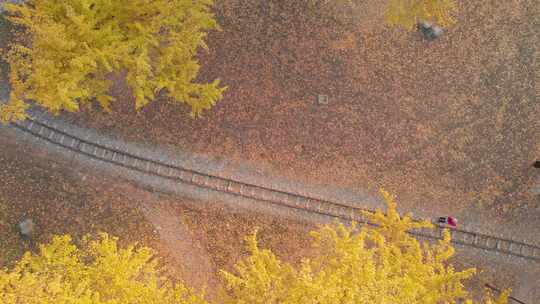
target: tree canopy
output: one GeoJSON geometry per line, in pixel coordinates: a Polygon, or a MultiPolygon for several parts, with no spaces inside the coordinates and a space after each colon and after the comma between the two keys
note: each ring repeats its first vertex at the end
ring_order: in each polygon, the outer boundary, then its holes
{"type": "MultiPolygon", "coordinates": [[[[430,227],[431,223],[413,221],[409,216],[401,217],[396,210],[396,203],[390,195],[382,191],[388,205],[387,215],[379,211],[368,216],[377,227],[363,227],[358,230],[355,224],[349,227],[342,224],[324,226],[318,230],[312,232],[314,246],[317,251],[316,255],[304,259],[299,267],[283,262],[269,250],[257,247],[256,233],[246,238],[250,255],[236,265],[235,273],[223,272],[227,285],[228,298],[226,303],[285,303],[289,304],[312,303],[324,304],[345,303],[383,303],[402,304],[419,303],[428,304],[457,303],[457,299],[466,299],[468,295],[463,282],[475,273],[475,269],[457,271],[449,261],[455,251],[450,242],[450,233],[446,231],[444,239],[435,244],[421,243],[406,232],[412,229],[430,227]]],[[[496,299],[486,296],[485,304],[507,304],[508,290],[496,299]]],[[[465,303],[472,304],[473,300],[467,299],[465,303]]]]}
{"type": "MultiPolygon", "coordinates": [[[[314,247],[313,254],[304,258],[299,265],[284,262],[269,250],[259,248],[256,232],[246,237],[249,255],[236,264],[234,273],[222,270],[225,285],[221,299],[223,303],[238,304],[301,304],[308,303],[327,304],[344,303],[383,304],[408,304],[412,303],[433,304],[477,303],[470,299],[465,283],[475,273],[475,269],[456,270],[450,260],[454,253],[449,232],[445,232],[443,239],[434,243],[420,242],[408,233],[411,229],[428,229],[432,223],[415,221],[409,216],[401,217],[396,210],[396,204],[393,197],[382,191],[388,205],[386,214],[381,211],[366,214],[373,226],[346,226],[340,223],[325,225],[311,232],[314,247]]],[[[207,304],[202,295],[179,283],[174,284],[161,274],[157,258],[150,248],[133,245],[121,249],[116,239],[103,233],[96,238],[84,237],[78,246],[74,244],[69,236],[55,236],[50,244],[41,246],[38,254],[27,253],[10,269],[0,270],[0,302],[5,304],[28,303],[72,303],[143,304],[152,303],[207,304]]],[[[487,293],[483,304],[507,304],[509,293],[507,289],[495,299],[487,293]]]]}
{"type": "Polygon", "coordinates": [[[107,111],[114,98],[108,94],[111,83],[109,74],[124,72],[126,81],[135,98],[135,106],[138,110],[154,99],[157,93],[164,90],[173,102],[190,105],[193,116],[200,115],[202,111],[211,107],[220,99],[225,88],[219,86],[219,79],[207,84],[195,82],[200,67],[195,57],[198,50],[206,47],[204,40],[208,31],[219,29],[212,12],[213,0],[186,1],[178,0],[73,0],[69,1],[53,0],[34,0],[19,4],[5,4],[9,20],[24,30],[5,52],[4,57],[10,66],[10,83],[12,88],[8,103],[0,106],[0,121],[11,121],[24,118],[30,100],[55,113],[62,111],[78,111],[81,105],[96,101],[107,111]]]}
{"type": "Polygon", "coordinates": [[[26,253],[11,271],[0,270],[0,302],[4,304],[28,303],[55,304],[70,303],[115,304],[134,303],[147,304],[151,303],[200,304],[206,303],[201,295],[195,293],[181,284],[173,284],[159,275],[158,261],[150,248],[132,246],[125,248],[119,248],[116,238],[110,237],[106,234],[102,234],[96,239],[86,238],[80,247],[74,245],[69,236],[56,236],[50,244],[41,246],[39,254],[26,253]]]}

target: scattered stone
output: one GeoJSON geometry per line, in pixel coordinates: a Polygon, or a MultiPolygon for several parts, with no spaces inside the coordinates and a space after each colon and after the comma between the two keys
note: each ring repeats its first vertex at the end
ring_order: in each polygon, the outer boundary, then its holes
{"type": "Polygon", "coordinates": [[[31,239],[35,231],[35,225],[32,219],[28,218],[27,218],[18,223],[18,229],[21,236],[26,239],[31,239]]]}
{"type": "Polygon", "coordinates": [[[317,98],[317,101],[319,105],[327,105],[329,103],[329,99],[327,95],[325,95],[319,94],[317,98]]]}
{"type": "Polygon", "coordinates": [[[417,26],[418,30],[422,33],[425,39],[429,41],[432,41],[438,38],[443,34],[443,30],[441,27],[430,22],[422,21],[417,24],[417,26]]]}

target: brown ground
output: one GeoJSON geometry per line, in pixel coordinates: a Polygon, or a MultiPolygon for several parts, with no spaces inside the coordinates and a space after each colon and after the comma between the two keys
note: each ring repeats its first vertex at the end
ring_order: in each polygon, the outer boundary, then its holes
{"type": "Polygon", "coordinates": [[[307,9],[303,1],[228,1],[218,2],[220,22],[224,31],[209,35],[210,53],[201,55],[203,81],[219,77],[229,88],[223,100],[201,118],[192,121],[187,115],[189,109],[157,101],[137,115],[132,109],[132,98],[122,85],[115,85],[114,93],[120,100],[113,115],[96,115],[95,110],[88,110],[79,116],[80,123],[137,141],[179,146],[193,151],[251,162],[272,172],[298,179],[373,191],[381,185],[397,195],[409,210],[420,207],[438,208],[442,212],[464,212],[469,208],[489,208],[498,212],[538,206],[539,200],[528,192],[536,175],[529,165],[540,155],[540,122],[536,116],[540,109],[538,83],[540,37],[538,33],[540,8],[534,0],[504,1],[460,2],[458,23],[438,41],[427,44],[418,34],[385,27],[380,21],[382,3],[369,1],[335,20],[327,8],[323,16],[307,9]],[[317,106],[315,96],[320,93],[330,95],[330,105],[317,106]]]}
{"type": "Polygon", "coordinates": [[[188,285],[199,289],[206,288],[209,298],[214,298],[220,282],[219,269],[233,270],[233,265],[247,253],[242,239],[259,226],[259,238],[261,246],[273,249],[277,255],[285,261],[298,262],[309,246],[308,231],[315,226],[261,215],[256,213],[240,214],[220,208],[204,210],[209,207],[202,202],[156,194],[135,187],[129,183],[105,176],[98,176],[86,170],[77,172],[67,161],[57,161],[49,155],[28,147],[3,134],[0,138],[0,233],[0,268],[9,266],[27,250],[35,250],[30,243],[21,241],[15,226],[24,216],[31,217],[37,224],[36,244],[50,241],[53,235],[69,233],[77,241],[84,235],[103,231],[119,237],[122,244],[137,242],[155,249],[162,258],[170,276],[183,279],[188,285]]]}
{"type": "MultiPolygon", "coordinates": [[[[21,241],[14,227],[24,213],[33,218],[38,224],[37,242],[46,242],[55,234],[70,233],[77,241],[83,234],[103,231],[118,236],[123,244],[135,242],[156,249],[170,275],[174,278],[181,278],[190,286],[201,289],[206,287],[208,297],[220,303],[216,293],[220,284],[219,268],[234,272],[233,265],[247,254],[243,241],[244,237],[259,227],[258,239],[261,247],[272,249],[280,259],[297,265],[301,258],[311,253],[308,232],[316,227],[310,224],[285,220],[251,211],[233,211],[220,207],[211,208],[204,202],[154,193],[135,187],[131,184],[86,170],[77,172],[68,162],[58,162],[37,150],[32,150],[5,137],[0,137],[0,142],[4,148],[0,156],[0,205],[2,211],[0,215],[0,268],[11,265],[29,246],[21,241]]],[[[468,284],[476,296],[481,293],[483,283],[488,282],[497,286],[518,288],[517,282],[523,282],[521,273],[517,273],[511,264],[500,263],[494,264],[485,261],[480,266],[481,273],[468,284]]],[[[476,265],[482,260],[474,255],[461,253],[454,261],[459,269],[476,265]]]]}
{"type": "MultiPolygon", "coordinates": [[[[200,56],[203,67],[202,80],[218,77],[229,87],[224,99],[201,119],[190,120],[187,108],[155,102],[138,115],[132,111],[132,100],[120,84],[113,91],[121,100],[113,115],[96,115],[91,109],[78,116],[78,122],[137,141],[180,146],[193,151],[249,161],[276,173],[299,179],[372,190],[382,185],[398,196],[407,209],[422,207],[447,210],[490,207],[508,217],[538,205],[538,198],[526,193],[535,175],[529,164],[540,155],[540,122],[535,116],[539,111],[538,94],[540,9],[533,0],[461,2],[457,26],[451,28],[442,39],[434,43],[425,43],[416,34],[385,28],[375,16],[380,16],[380,2],[369,1],[341,24],[327,16],[308,15],[302,1],[267,1],[260,7],[254,2],[220,1],[220,21],[224,30],[209,36],[210,53],[200,56]],[[314,102],[317,93],[330,95],[330,106],[319,106],[314,102]]],[[[49,170],[46,162],[25,158],[4,144],[0,158],[0,198],[8,202],[1,210],[2,248],[10,261],[22,253],[12,226],[24,211],[35,217],[43,233],[39,240],[47,240],[51,234],[68,232],[74,235],[104,230],[120,236],[126,240],[154,244],[173,266],[176,260],[170,248],[172,233],[158,231],[142,212],[125,203],[138,199],[144,205],[155,198],[136,191],[128,198],[124,186],[95,179],[88,186],[61,171],[49,170]]],[[[178,223],[170,219],[176,214],[190,231],[183,235],[201,245],[197,252],[208,253],[210,262],[205,269],[228,268],[242,252],[241,238],[256,225],[262,226],[261,237],[264,246],[269,245],[282,256],[294,259],[298,248],[304,248],[306,226],[257,215],[232,214],[224,210],[203,211],[174,204],[175,199],[166,198],[160,213],[173,229],[178,223]]]]}
{"type": "Polygon", "coordinates": [[[105,231],[115,235],[122,236],[122,241],[127,242],[140,241],[147,244],[152,238],[152,225],[143,219],[141,211],[131,207],[128,200],[123,200],[121,193],[107,192],[101,192],[97,189],[85,186],[85,181],[75,178],[71,175],[64,173],[54,161],[44,161],[40,156],[39,152],[28,155],[12,143],[7,144],[2,138],[2,151],[0,155],[0,200],[2,209],[0,227],[3,242],[0,246],[0,265],[4,266],[10,263],[25,250],[30,248],[28,244],[20,242],[16,228],[16,223],[26,216],[32,217],[38,226],[36,243],[48,241],[53,234],[62,234],[69,233],[76,239],[87,233],[94,233],[100,231],[105,231]]]}

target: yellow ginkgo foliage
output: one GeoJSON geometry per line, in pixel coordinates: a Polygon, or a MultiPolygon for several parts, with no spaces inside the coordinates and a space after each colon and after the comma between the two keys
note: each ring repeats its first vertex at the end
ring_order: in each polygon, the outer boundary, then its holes
{"type": "Polygon", "coordinates": [[[412,30],[419,21],[434,21],[444,27],[450,26],[456,22],[452,15],[457,10],[455,0],[389,0],[389,4],[386,8],[385,17],[389,25],[394,26],[401,26],[408,30],[412,30]]]}
{"type": "Polygon", "coordinates": [[[69,236],[56,236],[50,244],[41,246],[39,254],[26,253],[11,270],[0,270],[0,303],[5,304],[31,303],[50,304],[78,303],[85,304],[148,304],[152,303],[161,304],[206,304],[202,296],[195,293],[181,284],[173,284],[159,274],[158,261],[151,250],[145,247],[137,247],[119,248],[116,238],[110,237],[106,234],[101,234],[99,238],[93,239],[88,238],[84,239],[80,248],[73,244],[69,236]]]}
{"type": "MultiPolygon", "coordinates": [[[[312,303],[323,304],[348,303],[377,304],[381,303],[402,304],[420,303],[427,304],[457,303],[459,298],[470,304],[474,302],[467,297],[464,281],[475,273],[475,269],[458,271],[448,262],[454,251],[450,241],[450,234],[446,232],[443,239],[434,244],[420,242],[406,232],[411,229],[431,227],[429,222],[415,222],[409,216],[401,217],[396,210],[396,202],[387,192],[381,191],[388,204],[387,213],[378,212],[368,215],[370,222],[378,226],[357,228],[354,224],[348,228],[344,224],[327,225],[312,233],[317,254],[302,261],[301,266],[296,267],[281,261],[269,250],[257,248],[256,232],[246,239],[249,245],[250,256],[237,264],[235,274],[223,270],[223,275],[227,283],[226,290],[227,298],[225,303],[296,304],[312,303]]],[[[509,290],[494,299],[486,294],[485,304],[506,304],[509,290]]]]}
{"type": "Polygon", "coordinates": [[[108,94],[111,83],[109,75],[113,73],[125,73],[125,79],[135,98],[135,107],[139,109],[155,98],[156,94],[162,90],[167,93],[171,101],[184,103],[191,107],[192,115],[196,116],[213,105],[220,99],[225,88],[219,86],[219,79],[209,83],[199,83],[195,81],[199,71],[199,65],[195,57],[200,48],[207,48],[204,40],[209,30],[219,29],[212,12],[213,0],[184,1],[180,0],[33,0],[18,4],[5,4],[9,21],[24,30],[3,55],[10,66],[10,84],[12,88],[8,103],[0,106],[0,121],[11,121],[23,118],[29,101],[33,101],[53,113],[61,111],[78,111],[80,106],[96,100],[107,111],[113,98],[108,94]]]}

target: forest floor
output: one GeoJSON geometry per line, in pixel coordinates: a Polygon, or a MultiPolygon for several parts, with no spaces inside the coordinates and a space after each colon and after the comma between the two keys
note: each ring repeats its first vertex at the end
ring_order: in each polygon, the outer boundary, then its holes
{"type": "Polygon", "coordinates": [[[31,148],[9,137],[0,136],[0,144],[3,148],[0,154],[0,236],[0,268],[11,266],[27,250],[36,251],[37,247],[21,239],[16,229],[17,223],[27,216],[35,221],[37,228],[34,244],[49,242],[53,235],[69,234],[77,241],[87,234],[95,235],[101,231],[118,237],[122,245],[136,243],[156,249],[171,277],[182,279],[189,286],[201,289],[206,287],[208,296],[214,298],[221,281],[218,270],[234,271],[233,265],[248,253],[243,238],[258,228],[258,239],[262,247],[270,248],[285,261],[297,263],[308,250],[310,242],[308,232],[316,227],[312,224],[292,221],[261,214],[232,212],[224,208],[210,208],[202,202],[150,192],[139,188],[128,182],[71,166],[68,161],[58,160],[39,149],[31,148]]]}
{"type": "Polygon", "coordinates": [[[272,175],[278,175],[310,183],[362,189],[375,194],[381,186],[397,196],[403,210],[427,209],[436,214],[457,216],[464,223],[489,222],[492,228],[511,226],[537,237],[540,227],[540,197],[529,191],[537,185],[539,172],[530,166],[540,155],[540,109],[538,80],[540,71],[540,9],[533,0],[466,2],[459,3],[457,23],[446,30],[443,38],[430,43],[423,40],[418,33],[385,26],[382,19],[383,5],[380,1],[367,1],[347,11],[326,7],[318,10],[308,9],[304,1],[251,1],[247,3],[232,0],[218,2],[218,19],[223,30],[211,33],[208,38],[209,52],[201,52],[201,82],[219,78],[228,88],[222,101],[198,119],[189,119],[187,107],[170,104],[163,96],[139,112],[135,112],[131,93],[121,81],[117,81],[112,93],[118,100],[111,114],[104,114],[98,109],[88,109],[71,117],[77,123],[136,142],[175,146],[198,153],[250,163],[272,175]],[[327,94],[330,99],[329,105],[318,105],[317,94],[327,94]]]}
{"type": "MultiPolygon", "coordinates": [[[[367,1],[348,12],[325,11],[323,15],[307,9],[303,1],[291,2],[272,0],[260,4],[226,0],[218,3],[218,18],[224,31],[209,34],[209,52],[201,52],[201,82],[219,78],[229,87],[222,101],[198,119],[189,119],[187,107],[170,105],[163,97],[136,114],[130,92],[120,80],[112,92],[119,99],[112,114],[104,114],[98,109],[88,109],[70,117],[77,123],[136,142],[176,146],[198,153],[252,163],[268,172],[307,182],[366,189],[375,193],[380,185],[397,196],[403,210],[426,208],[440,214],[450,214],[466,221],[487,221],[536,236],[540,225],[540,199],[529,192],[539,176],[530,165],[540,157],[540,122],[536,117],[540,110],[538,81],[540,70],[540,9],[533,0],[513,1],[489,1],[460,3],[457,24],[448,29],[440,40],[428,44],[417,34],[383,26],[381,1],[367,1]],[[317,93],[330,96],[329,105],[317,105],[317,93]]],[[[18,239],[13,227],[25,212],[36,219],[43,232],[37,240],[46,242],[52,234],[69,232],[76,237],[101,230],[120,236],[124,242],[138,241],[158,249],[169,265],[179,265],[180,260],[189,259],[188,270],[178,267],[182,277],[201,280],[194,285],[212,285],[219,281],[216,270],[222,268],[231,270],[232,264],[243,254],[242,238],[256,226],[261,226],[261,244],[279,253],[281,257],[296,262],[309,242],[306,232],[314,226],[251,213],[239,214],[223,210],[201,210],[197,202],[156,195],[124,183],[85,173],[85,180],[54,162],[46,162],[33,152],[34,159],[27,157],[15,143],[3,144],[0,159],[0,220],[2,265],[7,264],[27,249],[18,239]],[[137,201],[137,209],[127,202],[137,201]]],[[[519,275],[498,278],[500,285],[512,286],[519,275]]],[[[494,274],[501,265],[485,265],[494,274]]]]}
{"type": "MultiPolygon", "coordinates": [[[[76,168],[67,160],[59,160],[39,148],[31,147],[10,137],[0,136],[0,143],[4,148],[0,156],[0,181],[0,267],[9,267],[27,250],[36,251],[35,247],[21,240],[15,228],[16,224],[24,217],[31,217],[37,223],[36,244],[50,241],[53,235],[70,233],[76,242],[84,235],[105,232],[118,237],[122,245],[136,243],[155,249],[167,273],[171,278],[184,280],[185,284],[198,290],[206,289],[207,297],[215,303],[220,303],[219,290],[224,284],[218,270],[235,271],[233,265],[249,254],[243,238],[257,229],[260,247],[270,249],[282,260],[298,266],[302,258],[314,253],[308,232],[318,227],[311,222],[287,220],[254,210],[229,209],[217,202],[211,207],[205,202],[148,191],[120,179],[101,174],[93,170],[76,168]]],[[[486,282],[499,287],[510,287],[524,295],[538,296],[533,286],[538,283],[540,268],[534,264],[525,264],[514,259],[495,261],[479,252],[463,252],[459,250],[452,262],[459,270],[470,267],[477,267],[479,273],[468,285],[475,297],[479,297],[486,282]]]]}

